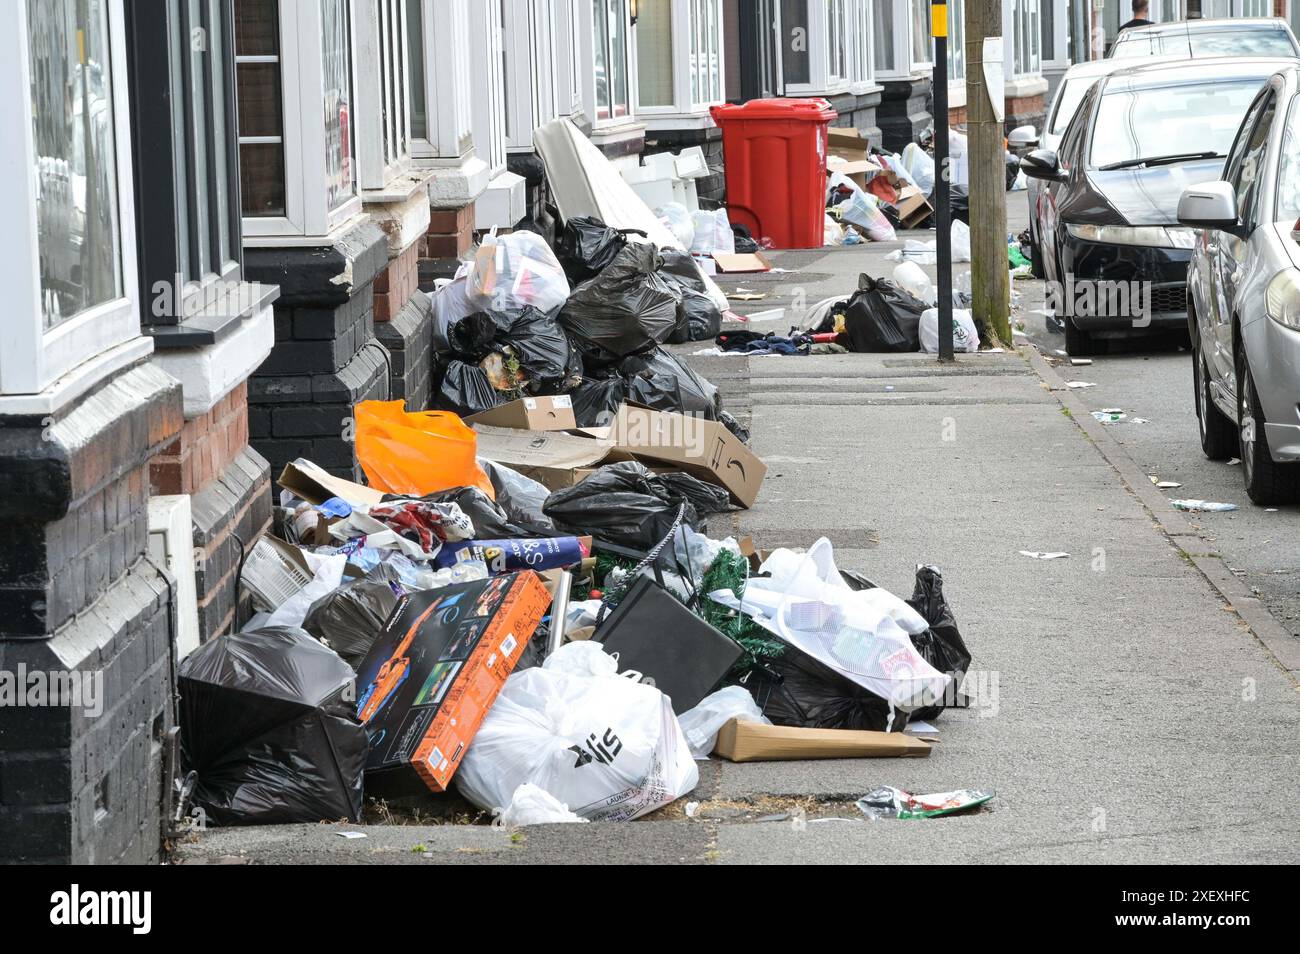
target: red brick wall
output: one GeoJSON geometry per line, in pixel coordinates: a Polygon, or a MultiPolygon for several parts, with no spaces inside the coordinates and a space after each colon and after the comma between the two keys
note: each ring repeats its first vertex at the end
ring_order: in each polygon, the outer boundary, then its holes
{"type": "Polygon", "coordinates": [[[386,322],[398,313],[418,287],[418,263],[422,241],[415,241],[398,256],[390,260],[386,268],[379,272],[374,280],[374,321],[386,322]]]}
{"type": "Polygon", "coordinates": [[[158,495],[193,494],[205,487],[223,471],[248,443],[247,384],[243,382],[218,402],[206,415],[185,422],[180,434],[151,463],[152,492],[158,495]]]}
{"type": "Polygon", "coordinates": [[[471,204],[456,210],[432,210],[427,236],[426,250],[428,258],[457,258],[465,254],[473,243],[474,204],[471,204]]]}

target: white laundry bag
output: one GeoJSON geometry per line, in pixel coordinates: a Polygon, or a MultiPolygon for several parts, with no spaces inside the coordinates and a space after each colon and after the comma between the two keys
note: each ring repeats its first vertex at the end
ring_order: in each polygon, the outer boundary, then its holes
{"type": "MultiPolygon", "coordinates": [[[[978,333],[969,310],[954,308],[953,313],[953,331],[954,353],[976,353],[979,349],[979,340],[978,333]]],[[[922,351],[928,353],[938,353],[938,308],[930,308],[921,314],[918,331],[922,351]]]]}
{"type": "Polygon", "coordinates": [[[734,235],[725,207],[712,211],[701,210],[692,213],[692,223],[694,227],[693,240],[689,248],[692,255],[699,256],[708,256],[715,253],[730,254],[735,252],[734,235]]]}
{"type": "Polygon", "coordinates": [[[668,804],[697,786],[698,770],[668,698],[657,688],[608,671],[618,663],[595,643],[579,640],[554,652],[545,666],[512,673],[474,738],[455,779],[462,794],[478,807],[495,811],[511,804],[520,785],[534,784],[579,817],[594,821],[626,821],[668,804]]]}

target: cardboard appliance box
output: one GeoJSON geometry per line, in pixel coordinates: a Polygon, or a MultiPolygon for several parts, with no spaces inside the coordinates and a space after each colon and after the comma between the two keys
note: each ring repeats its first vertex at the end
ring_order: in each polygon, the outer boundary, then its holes
{"type": "Polygon", "coordinates": [[[721,423],[676,413],[657,411],[625,403],[620,409],[613,428],[614,449],[613,456],[647,463],[670,465],[699,478],[727,489],[736,504],[748,508],[756,501],[766,473],[766,465],[721,423]]]}
{"type": "Polygon", "coordinates": [[[867,160],[869,153],[869,142],[861,136],[860,131],[852,127],[829,127],[828,132],[828,155],[838,157],[850,162],[867,160]]]}
{"type": "Polygon", "coordinates": [[[384,496],[383,492],[333,475],[302,457],[285,465],[278,480],[278,484],[309,503],[318,505],[333,497],[338,497],[350,503],[371,505],[378,504],[384,496]]]}
{"type": "Polygon", "coordinates": [[[735,762],[837,758],[892,757],[927,757],[930,753],[930,744],[918,738],[901,733],[807,728],[769,725],[732,719],[723,726],[719,733],[714,753],[735,762]]]}
{"type": "Polygon", "coordinates": [[[551,596],[539,576],[532,570],[410,594],[400,600],[358,670],[358,718],[365,725],[371,746],[365,774],[366,793],[404,793],[424,787],[435,792],[446,791],[473,737],[550,604],[551,596]]]}
{"type": "Polygon", "coordinates": [[[609,459],[613,444],[611,440],[551,431],[530,431],[475,424],[478,456],[508,466],[554,490],[573,485],[609,459]]]}
{"type": "Polygon", "coordinates": [[[562,431],[577,427],[571,399],[568,395],[547,396],[526,397],[475,414],[465,419],[468,424],[483,424],[496,427],[537,431],[562,431]]]}

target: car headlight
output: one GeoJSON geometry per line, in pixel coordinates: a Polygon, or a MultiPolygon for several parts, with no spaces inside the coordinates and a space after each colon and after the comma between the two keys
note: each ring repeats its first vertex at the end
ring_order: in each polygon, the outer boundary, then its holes
{"type": "Polygon", "coordinates": [[[1266,294],[1266,309],[1269,316],[1274,320],[1291,329],[1300,330],[1300,269],[1287,269],[1277,274],[1269,284],[1266,294]]]}
{"type": "Polygon", "coordinates": [[[1162,248],[1191,249],[1195,246],[1196,234],[1194,229],[1179,227],[1149,226],[1128,226],[1069,224],[1066,231],[1073,237],[1098,243],[1162,248]]]}

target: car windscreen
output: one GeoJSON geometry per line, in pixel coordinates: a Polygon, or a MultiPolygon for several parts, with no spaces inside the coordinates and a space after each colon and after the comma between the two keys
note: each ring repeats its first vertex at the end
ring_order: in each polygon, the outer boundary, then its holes
{"type": "Polygon", "coordinates": [[[1096,77],[1066,79],[1061,87],[1049,132],[1053,135],[1063,135],[1088,89],[1096,82],[1096,77]]]}
{"type": "Polygon", "coordinates": [[[1213,31],[1193,31],[1190,36],[1193,57],[1238,56],[1288,57],[1298,55],[1291,37],[1284,29],[1270,27],[1254,29],[1229,29],[1213,31]]]}
{"type": "Polygon", "coordinates": [[[1104,91],[1096,116],[1090,156],[1091,165],[1099,167],[1145,159],[1210,153],[1226,155],[1246,111],[1266,78],[1209,81],[1133,89],[1126,81],[1104,91]]]}

